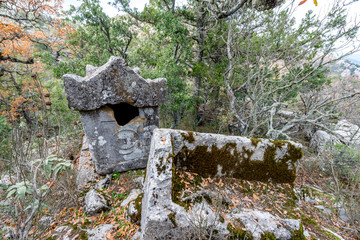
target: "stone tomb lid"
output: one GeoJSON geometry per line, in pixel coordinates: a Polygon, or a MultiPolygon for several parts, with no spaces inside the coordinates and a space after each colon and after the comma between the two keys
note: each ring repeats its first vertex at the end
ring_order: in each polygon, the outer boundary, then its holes
{"type": "Polygon", "coordinates": [[[166,79],[160,78],[152,80],[143,78],[126,64],[125,60],[119,57],[112,56],[106,64],[98,68],[90,66],[87,67],[87,77],[82,77],[71,74],[67,74],[63,76],[64,83],[68,105],[71,109],[81,111],[94,110],[108,104],[128,103],[136,107],[155,107],[163,104],[165,99],[166,87],[166,79]]]}

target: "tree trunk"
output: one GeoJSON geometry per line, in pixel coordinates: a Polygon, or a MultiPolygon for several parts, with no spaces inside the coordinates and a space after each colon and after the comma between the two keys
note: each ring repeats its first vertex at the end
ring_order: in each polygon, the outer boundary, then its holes
{"type": "MultiPolygon", "coordinates": [[[[201,16],[198,20],[198,29],[197,27],[198,35],[198,40],[197,61],[197,65],[202,67],[204,52],[205,28],[205,20],[206,14],[203,8],[201,8],[201,16]]],[[[196,114],[196,125],[197,125],[201,124],[202,120],[202,118],[200,112],[200,94],[202,82],[202,75],[200,71],[196,77],[195,75],[194,82],[194,89],[193,91],[194,99],[196,114]]]]}

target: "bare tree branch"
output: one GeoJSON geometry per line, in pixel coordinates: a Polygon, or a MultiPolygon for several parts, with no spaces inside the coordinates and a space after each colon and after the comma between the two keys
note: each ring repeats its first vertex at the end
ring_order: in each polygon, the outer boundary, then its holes
{"type": "Polygon", "coordinates": [[[238,4],[229,10],[225,12],[221,12],[218,16],[218,19],[221,19],[226,18],[232,15],[238,11],[238,10],[244,6],[247,1],[248,0],[241,0],[238,4]]]}

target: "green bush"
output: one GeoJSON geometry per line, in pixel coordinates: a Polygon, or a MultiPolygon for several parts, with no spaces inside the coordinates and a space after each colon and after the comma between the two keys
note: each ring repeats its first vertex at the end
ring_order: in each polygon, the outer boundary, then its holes
{"type": "Polygon", "coordinates": [[[58,135],[59,131],[62,132],[62,135],[68,135],[79,134],[79,131],[81,131],[81,127],[76,127],[76,131],[73,124],[75,120],[80,124],[79,117],[79,113],[68,108],[64,86],[62,80],[58,79],[51,79],[45,83],[45,88],[49,91],[50,95],[49,99],[52,103],[51,108],[52,113],[49,116],[50,123],[50,127],[52,131],[52,135],[58,135]]]}
{"type": "Polygon", "coordinates": [[[7,123],[6,119],[0,115],[0,162],[3,162],[3,160],[7,160],[10,159],[11,155],[11,128],[9,123],[7,123]]]}
{"type": "Polygon", "coordinates": [[[359,177],[360,159],[360,150],[358,146],[349,146],[342,144],[336,144],[331,150],[331,151],[333,158],[333,164],[338,174],[338,177],[345,180],[352,182],[358,182],[360,181],[359,177]]]}

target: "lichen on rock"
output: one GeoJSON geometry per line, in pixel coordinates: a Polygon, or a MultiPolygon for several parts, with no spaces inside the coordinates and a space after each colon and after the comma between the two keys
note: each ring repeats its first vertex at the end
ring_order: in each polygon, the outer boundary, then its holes
{"type": "Polygon", "coordinates": [[[143,193],[140,193],[134,200],[130,201],[130,202],[126,209],[126,215],[128,219],[129,220],[134,224],[140,224],[141,218],[141,213],[142,209],[141,204],[142,206],[143,193]]]}

